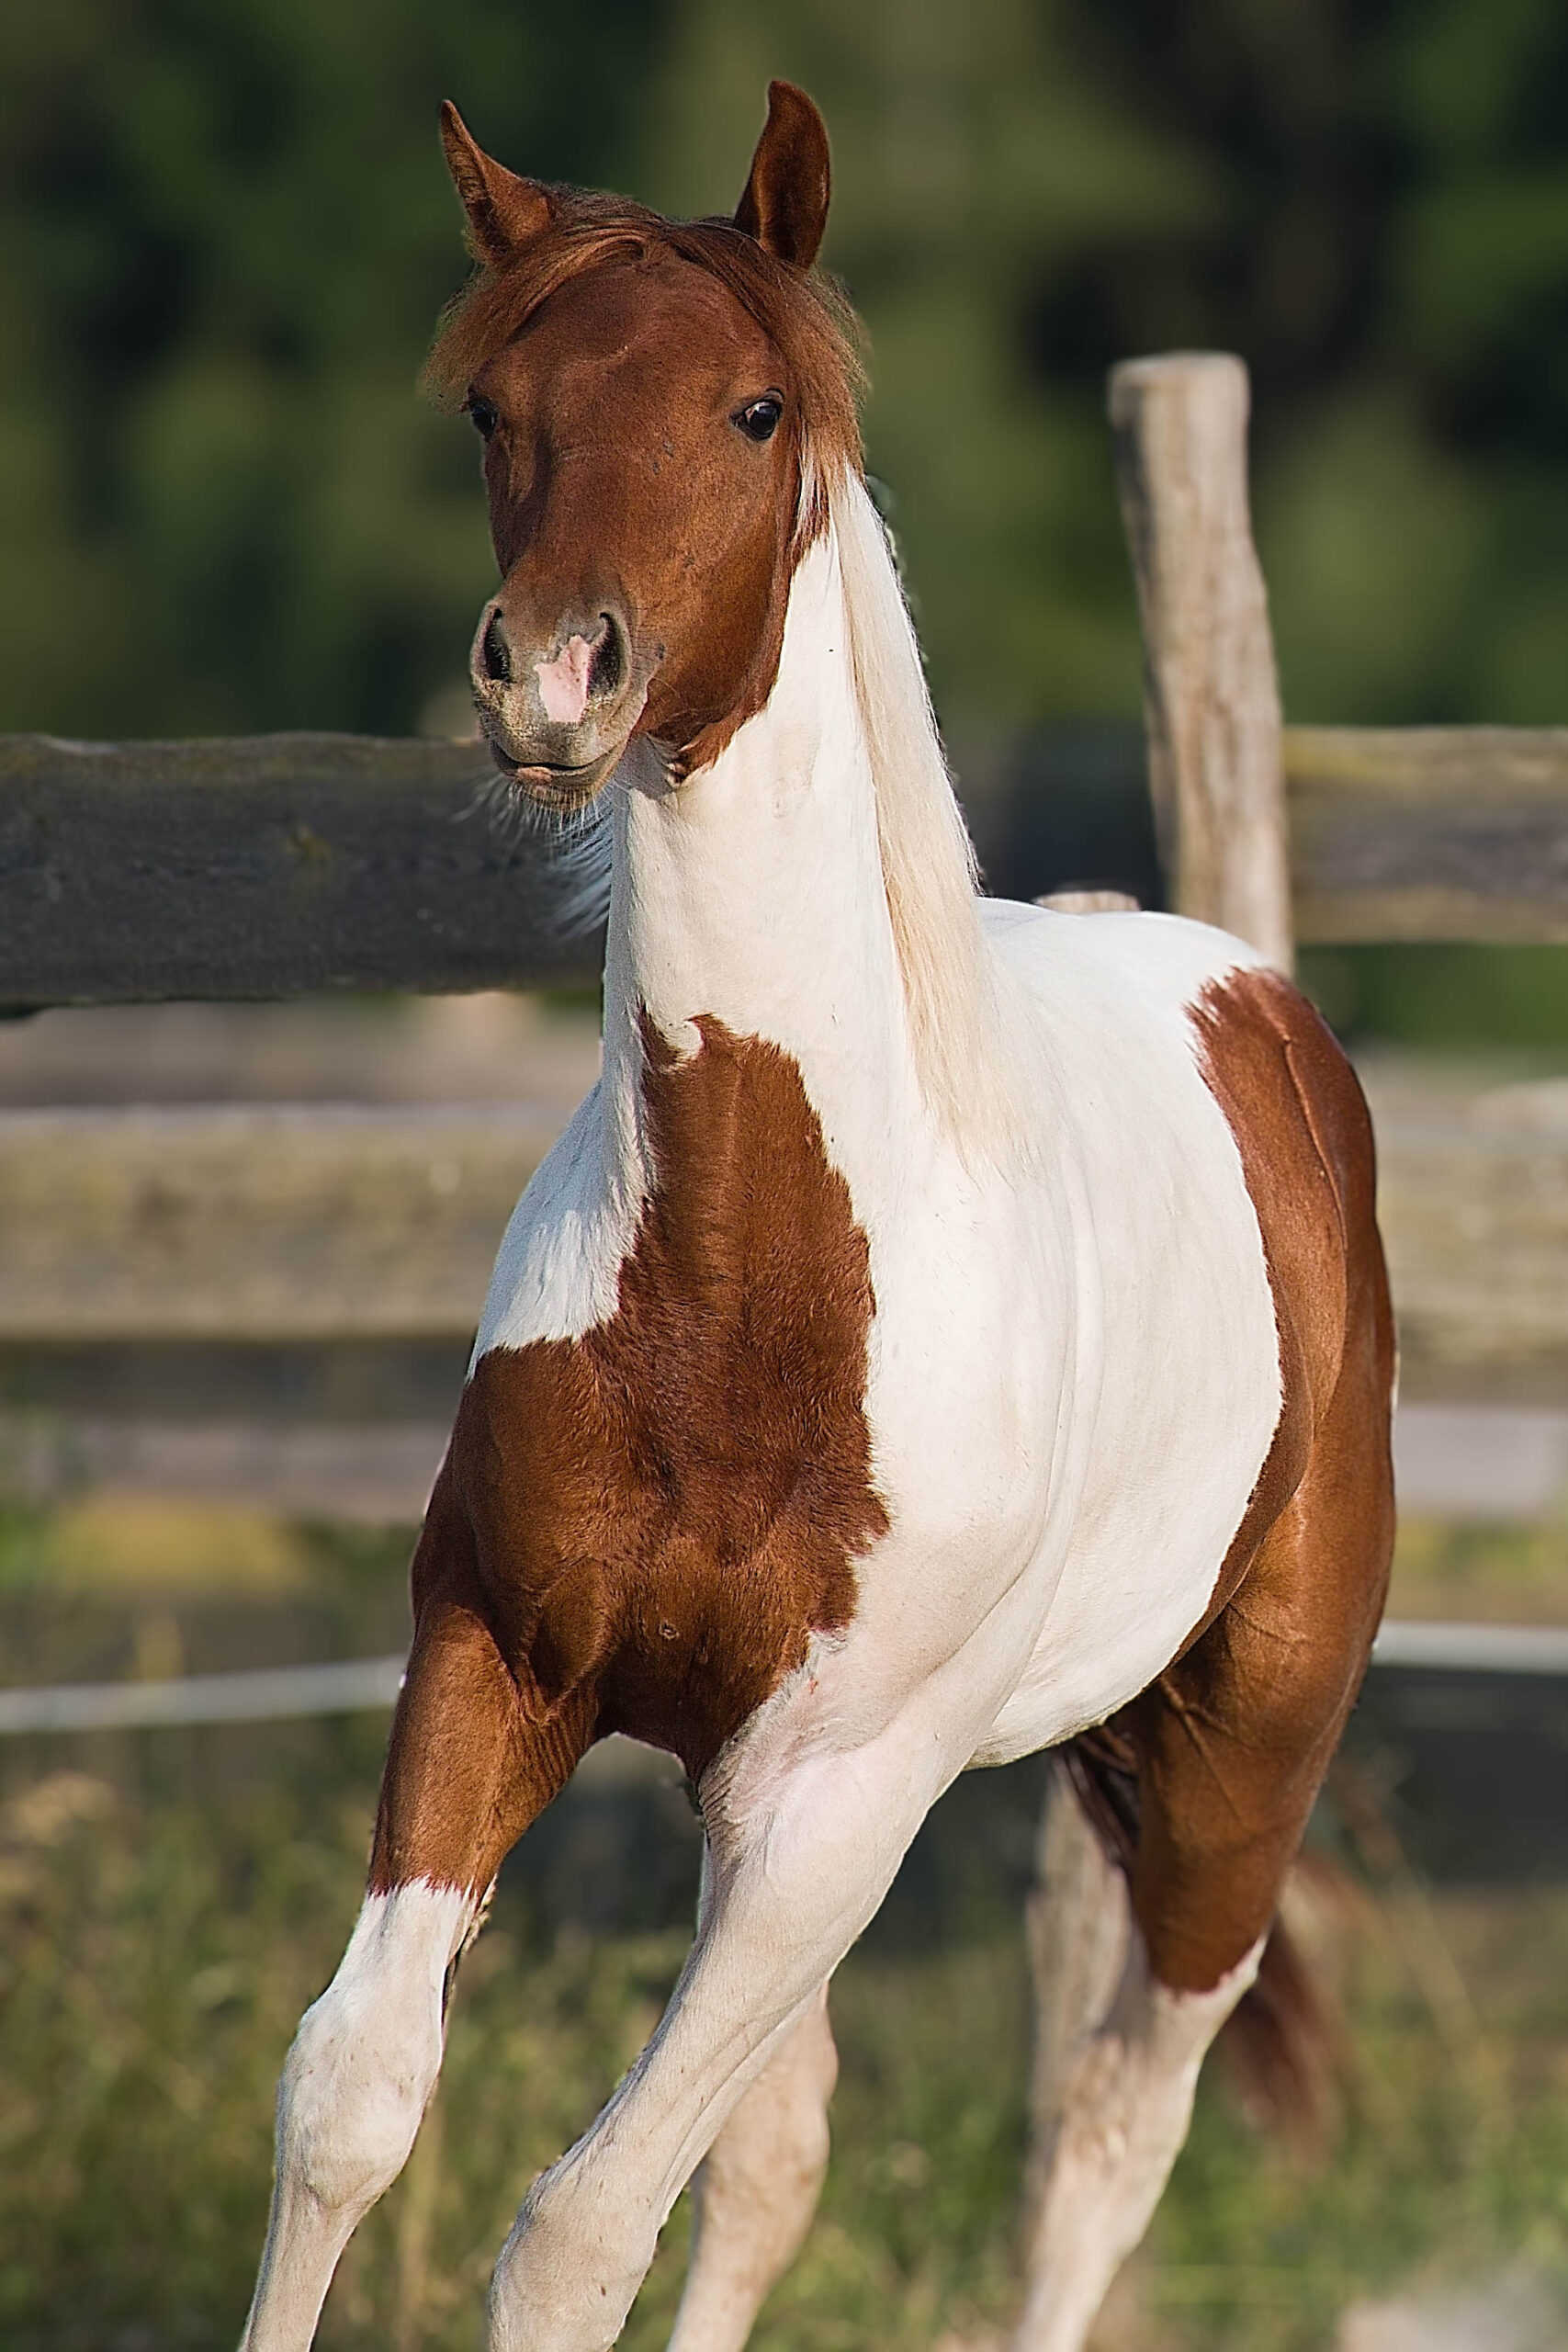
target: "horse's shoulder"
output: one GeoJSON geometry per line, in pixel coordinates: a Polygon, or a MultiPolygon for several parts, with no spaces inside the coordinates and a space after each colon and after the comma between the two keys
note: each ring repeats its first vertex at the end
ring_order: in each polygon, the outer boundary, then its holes
{"type": "Polygon", "coordinates": [[[811,1634],[842,1628],[855,1611],[855,1561],[887,1531],[887,1512],[874,1483],[864,1397],[873,1300],[867,1244],[793,1060],[777,1048],[704,1019],[697,1050],[682,1057],[650,1037],[640,1094],[651,1178],[616,1268],[607,1312],[574,1329],[528,1329],[517,1307],[477,1353],[453,1435],[452,1476],[472,1542],[478,1583],[504,1655],[523,1657],[551,1704],[592,1686],[599,1724],[677,1749],[694,1774],[806,1654],[811,1634]]]}

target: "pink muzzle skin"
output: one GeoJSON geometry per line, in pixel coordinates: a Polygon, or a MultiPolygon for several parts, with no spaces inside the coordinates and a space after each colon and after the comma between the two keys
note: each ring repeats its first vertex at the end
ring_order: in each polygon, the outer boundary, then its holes
{"type": "Polygon", "coordinates": [[[541,705],[548,720],[557,724],[577,725],[583,717],[589,697],[592,649],[583,637],[574,634],[553,662],[540,662],[535,665],[541,705]]]}

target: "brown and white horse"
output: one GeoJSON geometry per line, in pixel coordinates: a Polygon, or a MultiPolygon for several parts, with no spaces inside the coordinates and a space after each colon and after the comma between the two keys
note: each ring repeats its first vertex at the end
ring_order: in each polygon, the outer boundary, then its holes
{"type": "Polygon", "coordinates": [[[1283,1877],[1364,1669],[1387,1578],[1393,1346],[1364,1106],[1348,1068],[1309,1005],[1235,938],[1164,916],[1057,914],[979,898],[888,547],[863,484],[845,314],[812,269],[829,202],[827,136],[807,97],[779,83],[735,219],[677,225],[632,204],[535,184],[491,161],[447,108],[446,147],[483,272],[445,327],[432,368],[480,431],[501,583],[475,638],[473,689],[498,768],[558,810],[604,796],[614,832],[603,1077],[525,1193],[508,1230],[412,1572],[415,1636],[390,1743],[366,1903],[336,1978],[301,2023],[280,2087],[274,2212],[245,2341],[252,2352],[306,2347],[342,2246],[406,2160],[439,2072],[446,1989],[504,1855],[598,1737],[617,1731],[675,1752],[700,1794],[706,1863],[694,1946],[657,2033],[591,2130],[529,2192],[494,2274],[490,2340],[506,2352],[599,2352],[616,2338],[673,2201],[698,2166],[699,2222],[677,2352],[734,2352],[808,2223],[823,2172],[834,2063],[825,1991],[931,1805],[960,1771],[1055,1747],[1067,1754],[1049,1829],[1044,2126],[1031,2174],[1024,2352],[1077,2352],[1118,2264],[1143,2233],[1185,2132],[1202,2054],[1258,1972],[1283,1877]]]}

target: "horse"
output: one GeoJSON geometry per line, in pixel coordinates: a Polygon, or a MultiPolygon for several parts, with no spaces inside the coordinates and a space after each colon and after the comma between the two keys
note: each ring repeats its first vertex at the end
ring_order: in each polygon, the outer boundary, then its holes
{"type": "Polygon", "coordinates": [[[439,331],[429,381],[479,429],[499,579],[472,641],[472,692],[495,767],[520,801],[609,829],[603,1075],[527,1187],[502,1240],[464,1390],[412,1566],[413,1639],[391,1732],[363,1908],[333,1982],[302,2018],[279,2086],[273,2204],[245,2352],[302,2352],[349,2233],[405,2164],[439,2073],[447,1990],[505,1856],[596,1739],[616,1732],[674,1753],[697,1793],[705,1853],[694,1942],[657,2031],[583,2138],[530,2188],[493,2272],[492,2352],[604,2352],[618,2335],[675,2199],[695,2174],[697,2225],[673,2352],[735,2352],[808,2226],[824,2172],[835,2061],[826,1991],[931,1806],[961,1771],[1055,1750],[1042,1929],[1039,2136],[1028,2175],[1021,2352],[1079,2352],[1114,2271],[1145,2231],[1182,2142],[1204,2052],[1277,1955],[1280,1890],[1369,1658],[1391,1555],[1393,1341],[1366,1109],[1349,1066],[1310,1004],[1238,938],[1155,912],[1055,912],[982,896],[891,549],[862,474],[852,316],[816,263],[829,201],[828,134],[806,94],[778,82],[735,215],[694,221],[513,175],[445,107],[442,136],[479,270],[439,331]]]}

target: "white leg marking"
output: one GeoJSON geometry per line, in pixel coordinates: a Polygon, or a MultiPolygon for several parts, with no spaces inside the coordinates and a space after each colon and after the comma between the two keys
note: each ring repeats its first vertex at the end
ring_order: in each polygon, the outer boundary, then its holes
{"type": "Polygon", "coordinates": [[[1120,1986],[1105,2022],[1066,2064],[1055,2132],[1035,2172],[1043,2186],[1031,2221],[1026,2301],[1014,2352],[1080,2352],[1114,2273],[1144,2234],[1187,2132],[1201,2062],[1217,2032],[1257,1974],[1263,1939],[1211,1992],[1174,1993],[1152,1979],[1142,1938],[1134,1927],[1120,1986]]]}
{"type": "Polygon", "coordinates": [[[438,2074],[443,2048],[443,1999],[446,1976],[475,1917],[476,1904],[467,1892],[421,1882],[367,1898],[333,1982],[303,2017],[285,2066],[278,2095],[275,2185],[269,2230],[241,2352],[306,2352],[337,2261],[356,2223],[396,2177],[408,2157],[438,2074]]]}
{"type": "Polygon", "coordinates": [[[656,2036],[587,2135],[531,2189],[496,2267],[491,2295],[491,2352],[605,2352],[617,2337],[675,2199],[753,2080],[819,1998],[819,1989],[877,1907],[920,1820],[950,1774],[939,1726],[927,1714],[919,1724],[901,1720],[874,1741],[852,1752],[818,1752],[770,1784],[768,1801],[719,1832],[708,1895],[694,1947],[656,2036]]]}
{"type": "Polygon", "coordinates": [[[740,2098],[694,2178],[696,2228],[685,2287],[669,2352],[741,2352],[763,2299],[801,2246],[816,2210],[830,2149],[826,2109],[839,2073],[824,1985],[819,1996],[740,2098]]]}

